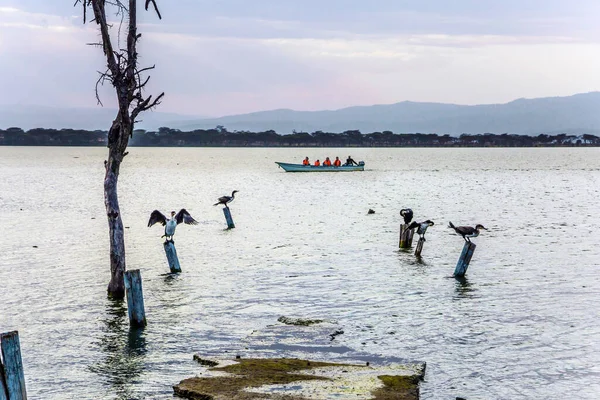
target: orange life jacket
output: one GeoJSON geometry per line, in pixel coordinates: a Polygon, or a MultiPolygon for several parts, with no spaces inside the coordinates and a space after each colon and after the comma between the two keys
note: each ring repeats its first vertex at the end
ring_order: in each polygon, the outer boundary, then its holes
{"type": "Polygon", "coordinates": [[[331,166],[331,161],[329,160],[325,160],[323,164],[325,166],[331,166]]]}
{"type": "Polygon", "coordinates": [[[310,165],[310,162],[306,159],[303,160],[303,165],[310,165]]]}
{"type": "Polygon", "coordinates": [[[338,159],[337,158],[334,162],[334,166],[341,166],[341,161],[338,159]]]}
{"type": "Polygon", "coordinates": [[[314,166],[320,166],[320,162],[317,160],[316,162],[315,160],[314,166]]]}

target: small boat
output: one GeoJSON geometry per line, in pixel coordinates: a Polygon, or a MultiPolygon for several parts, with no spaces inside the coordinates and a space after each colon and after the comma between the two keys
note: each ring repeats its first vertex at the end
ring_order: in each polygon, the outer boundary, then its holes
{"type": "Polygon", "coordinates": [[[318,166],[308,165],[277,162],[276,163],[287,172],[333,172],[356,171],[364,171],[365,162],[361,161],[356,165],[348,165],[350,166],[343,165],[338,167],[334,166],[318,166]]]}

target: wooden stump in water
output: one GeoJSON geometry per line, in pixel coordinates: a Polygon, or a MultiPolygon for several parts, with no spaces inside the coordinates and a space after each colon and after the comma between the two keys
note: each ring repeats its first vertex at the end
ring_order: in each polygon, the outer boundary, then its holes
{"type": "Polygon", "coordinates": [[[462,251],[454,272],[454,277],[463,277],[467,270],[472,257],[476,247],[475,243],[469,242],[465,242],[465,244],[462,251]]]}
{"type": "Polygon", "coordinates": [[[164,241],[164,248],[168,262],[171,273],[177,273],[181,272],[181,269],[173,241],[164,241]]]}
{"type": "Polygon", "coordinates": [[[417,246],[415,252],[415,256],[420,257],[421,255],[421,254],[425,240],[422,236],[418,241],[417,246]]]}
{"type": "Polygon", "coordinates": [[[414,229],[409,229],[409,224],[401,224],[400,227],[400,234],[399,247],[402,248],[409,248],[412,246],[412,242],[414,233],[414,229]]]}
{"type": "Polygon", "coordinates": [[[8,398],[6,385],[4,375],[4,370],[1,357],[0,358],[0,400],[7,400],[8,398]]]}
{"type": "Polygon", "coordinates": [[[235,224],[234,223],[231,215],[230,210],[228,207],[224,207],[223,210],[227,224],[229,230],[235,228],[235,224]]]}
{"type": "Polygon", "coordinates": [[[2,374],[0,388],[4,387],[4,392],[0,394],[0,399],[17,400],[26,400],[27,398],[24,374],[18,332],[15,331],[11,332],[0,334],[0,344],[2,359],[2,374]]]}
{"type": "Polygon", "coordinates": [[[142,285],[140,270],[130,270],[125,272],[124,277],[127,301],[130,324],[133,327],[145,327],[147,323],[146,321],[145,314],[142,285]]]}

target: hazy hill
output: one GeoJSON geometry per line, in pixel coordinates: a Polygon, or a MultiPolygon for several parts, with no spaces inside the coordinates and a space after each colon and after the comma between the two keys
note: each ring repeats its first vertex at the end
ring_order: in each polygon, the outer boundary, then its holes
{"type": "MultiPolygon", "coordinates": [[[[387,105],[359,106],[330,111],[298,111],[283,109],[206,119],[195,117],[151,111],[143,114],[143,121],[135,127],[154,130],[162,126],[183,130],[206,129],[222,125],[231,131],[238,130],[259,131],[274,130],[280,133],[290,133],[294,131],[317,131],[340,132],[357,129],[364,133],[388,130],[399,133],[419,132],[458,135],[464,133],[495,133],[536,134],[540,133],[597,134],[600,130],[600,91],[564,97],[556,97],[532,99],[520,99],[504,104],[477,105],[471,106],[435,103],[403,102],[387,105]]],[[[0,129],[16,126],[25,129],[38,128],[108,129],[115,114],[115,110],[102,108],[80,109],[52,108],[48,107],[0,106],[0,129]]]]}
{"type": "MultiPolygon", "coordinates": [[[[0,129],[12,127],[19,127],[26,130],[36,128],[48,128],[61,129],[65,128],[93,130],[108,130],[112,121],[117,113],[115,109],[99,107],[93,108],[67,108],[36,106],[16,105],[0,106],[0,129]]],[[[152,111],[147,111],[140,116],[141,122],[135,126],[139,129],[156,129],[162,126],[171,126],[198,117],[152,111]]]]}
{"type": "Polygon", "coordinates": [[[271,129],[283,133],[289,133],[293,131],[320,131],[338,132],[357,129],[363,132],[390,130],[396,132],[413,132],[449,134],[475,133],[503,133],[536,134],[544,132],[563,132],[573,134],[580,134],[600,131],[600,91],[564,97],[558,97],[531,99],[520,99],[504,104],[478,105],[470,106],[435,103],[401,102],[395,104],[351,107],[338,110],[308,112],[283,109],[177,123],[171,127],[186,130],[212,128],[218,125],[223,125],[229,130],[239,130],[262,131],[271,129]]]}

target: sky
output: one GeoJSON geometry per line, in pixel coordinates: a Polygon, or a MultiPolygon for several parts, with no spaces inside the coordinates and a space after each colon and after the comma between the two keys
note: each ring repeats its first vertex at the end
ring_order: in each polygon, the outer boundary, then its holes
{"type": "MultiPolygon", "coordinates": [[[[166,92],[158,111],[201,116],[219,116],[273,109],[317,110],[334,109],[357,105],[388,104],[407,100],[464,104],[503,103],[519,98],[562,96],[600,90],[600,0],[270,0],[157,0],[163,19],[159,20],[154,13],[144,11],[140,0],[139,31],[143,34],[139,47],[141,66],[155,65],[147,94],[166,92]]],[[[80,6],[73,7],[74,0],[0,0],[0,105],[36,105],[66,107],[97,107],[94,91],[98,71],[106,67],[100,48],[86,45],[99,40],[95,24],[83,24],[80,6]]],[[[108,85],[100,91],[104,106],[114,105],[114,91],[108,85]]],[[[119,17],[111,13],[117,28],[119,17]]]]}

